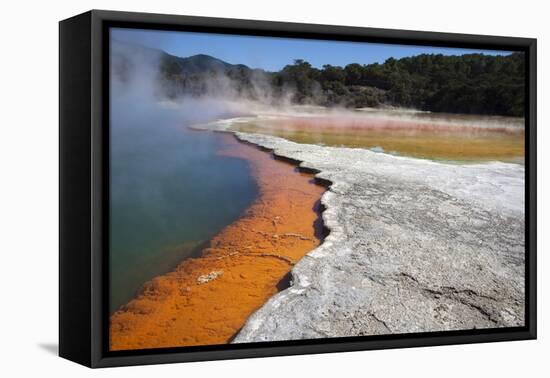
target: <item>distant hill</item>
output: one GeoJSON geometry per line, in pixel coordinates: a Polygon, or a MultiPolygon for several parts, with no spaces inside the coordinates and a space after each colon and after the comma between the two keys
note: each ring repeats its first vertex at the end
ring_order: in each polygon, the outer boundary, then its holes
{"type": "Polygon", "coordinates": [[[200,54],[187,57],[179,57],[164,53],[160,56],[159,73],[163,88],[168,97],[173,98],[184,95],[200,96],[204,95],[240,97],[258,99],[263,96],[258,89],[258,83],[264,81],[270,77],[270,73],[260,69],[254,69],[242,64],[232,64],[208,55],[200,54]]]}
{"type": "Polygon", "coordinates": [[[234,65],[208,55],[202,54],[194,55],[189,57],[183,58],[164,53],[162,57],[162,64],[161,69],[167,74],[184,74],[188,75],[199,74],[206,72],[215,72],[219,73],[223,72],[227,72],[235,70],[252,70],[244,64],[238,64],[234,65]]]}
{"type": "Polygon", "coordinates": [[[256,100],[276,102],[283,98],[299,103],[357,108],[366,107],[394,106],[439,112],[523,116],[524,111],[525,73],[525,58],[523,53],[515,53],[504,56],[473,54],[458,56],[447,56],[440,54],[426,54],[398,59],[389,58],[384,62],[365,65],[354,63],[343,67],[324,65],[321,69],[313,67],[306,61],[298,59],[277,72],[270,72],[240,64],[232,64],[211,56],[202,54],[185,57],[173,56],[163,51],[134,44],[112,41],[112,71],[123,80],[140,66],[154,68],[152,73],[157,77],[161,95],[171,98],[182,96],[194,96],[243,97],[256,100]]]}
{"type": "Polygon", "coordinates": [[[183,76],[199,75],[207,73],[222,74],[227,74],[233,72],[262,72],[264,70],[252,69],[242,64],[231,64],[211,56],[203,54],[199,54],[187,57],[180,57],[169,54],[159,49],[152,48],[137,44],[113,40],[111,43],[111,59],[113,70],[118,74],[127,74],[131,71],[139,67],[144,68],[153,68],[165,77],[185,75],[183,76]]]}

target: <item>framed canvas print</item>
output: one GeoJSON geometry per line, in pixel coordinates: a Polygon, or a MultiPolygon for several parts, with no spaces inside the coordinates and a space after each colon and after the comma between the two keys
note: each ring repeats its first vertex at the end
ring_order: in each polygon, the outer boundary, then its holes
{"type": "Polygon", "coordinates": [[[93,367],[97,367],[528,339],[536,338],[536,40],[532,39],[101,11],[92,11],[60,22],[60,356],[93,367]]]}

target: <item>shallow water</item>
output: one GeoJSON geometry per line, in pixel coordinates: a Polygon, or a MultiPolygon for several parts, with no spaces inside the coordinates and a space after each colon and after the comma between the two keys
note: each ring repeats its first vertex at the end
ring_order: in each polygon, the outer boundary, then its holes
{"type": "Polygon", "coordinates": [[[425,114],[421,113],[412,115],[393,112],[389,114],[378,111],[365,114],[341,115],[328,114],[320,116],[303,116],[257,119],[233,124],[230,129],[243,132],[269,134],[300,143],[371,149],[375,151],[435,160],[466,161],[490,161],[494,160],[520,163],[524,162],[524,131],[521,119],[501,117],[425,114]]]}
{"type": "Polygon", "coordinates": [[[111,228],[110,257],[110,310],[114,311],[134,297],[145,282],[156,276],[170,271],[183,259],[200,249],[200,244],[208,240],[224,227],[239,218],[257,195],[257,187],[245,160],[218,155],[230,135],[215,133],[191,131],[183,127],[187,122],[192,123],[210,117],[198,111],[194,119],[186,119],[165,109],[152,108],[144,109],[131,103],[121,101],[112,107],[111,120],[111,228]]]}

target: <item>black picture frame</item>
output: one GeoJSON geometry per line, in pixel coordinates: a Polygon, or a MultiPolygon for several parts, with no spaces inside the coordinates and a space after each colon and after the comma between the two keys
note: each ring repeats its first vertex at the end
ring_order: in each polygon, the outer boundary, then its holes
{"type": "Polygon", "coordinates": [[[62,21],[59,25],[59,136],[60,172],[59,213],[59,356],[90,367],[101,367],[289,355],[488,342],[535,339],[537,326],[536,299],[536,39],[336,26],[153,14],[93,10],[62,21]],[[511,50],[524,51],[527,70],[526,80],[525,185],[526,269],[525,273],[526,317],[524,327],[339,338],[244,344],[159,349],[117,352],[108,351],[108,289],[109,185],[109,154],[108,27],[137,28],[305,38],[402,44],[511,50]]]}

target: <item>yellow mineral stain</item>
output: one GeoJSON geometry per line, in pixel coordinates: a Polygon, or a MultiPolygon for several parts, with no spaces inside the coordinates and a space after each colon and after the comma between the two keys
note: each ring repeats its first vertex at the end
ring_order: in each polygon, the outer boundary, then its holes
{"type": "Polygon", "coordinates": [[[522,162],[525,153],[524,146],[524,129],[498,128],[489,128],[454,125],[441,125],[418,122],[392,121],[378,121],[371,119],[360,120],[356,118],[336,120],[332,117],[290,117],[281,119],[244,122],[233,125],[231,130],[277,136],[299,143],[358,148],[382,148],[385,152],[428,159],[462,161],[487,161],[492,160],[522,162]]]}

